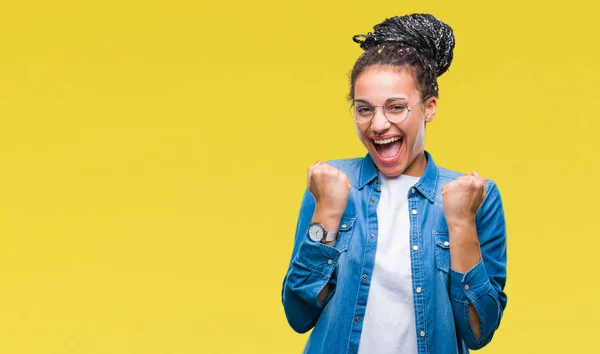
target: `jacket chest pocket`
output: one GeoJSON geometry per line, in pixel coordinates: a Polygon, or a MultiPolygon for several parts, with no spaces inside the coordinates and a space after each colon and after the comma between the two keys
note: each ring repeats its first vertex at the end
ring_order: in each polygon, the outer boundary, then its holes
{"type": "Polygon", "coordinates": [[[354,226],[356,219],[356,217],[343,216],[338,229],[339,233],[338,239],[333,246],[341,252],[345,252],[348,248],[355,228],[354,226]]]}
{"type": "Polygon", "coordinates": [[[449,274],[450,266],[450,252],[449,233],[446,231],[433,231],[433,236],[436,244],[435,249],[435,254],[436,264],[439,269],[449,274]]]}

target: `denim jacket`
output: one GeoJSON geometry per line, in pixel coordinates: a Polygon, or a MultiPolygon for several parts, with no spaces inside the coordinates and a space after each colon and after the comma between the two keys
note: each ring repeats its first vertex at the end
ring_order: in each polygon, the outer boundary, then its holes
{"type": "MultiPolygon", "coordinates": [[[[479,349],[489,343],[500,323],[507,301],[504,290],[506,279],[506,228],[501,196],[494,182],[486,179],[486,197],[476,216],[476,227],[483,259],[466,273],[456,272],[450,265],[450,239],[443,211],[441,188],[462,174],[436,166],[430,154],[426,150],[427,164],[424,174],[408,193],[411,252],[411,264],[418,353],[446,354],[469,353],[469,349],[479,349]],[[480,318],[480,339],[475,336],[468,314],[468,304],[473,304],[480,318]]],[[[340,237],[332,246],[313,242],[306,236],[315,208],[315,202],[311,193],[306,189],[300,210],[291,259],[283,282],[282,299],[285,314],[290,325],[296,332],[305,333],[312,329],[303,353],[357,353],[366,308],[378,237],[377,205],[381,194],[378,171],[369,154],[363,158],[336,160],[327,163],[346,173],[352,185],[347,205],[339,226],[340,237]],[[322,303],[316,297],[328,282],[330,286],[329,296],[322,303]]]]}

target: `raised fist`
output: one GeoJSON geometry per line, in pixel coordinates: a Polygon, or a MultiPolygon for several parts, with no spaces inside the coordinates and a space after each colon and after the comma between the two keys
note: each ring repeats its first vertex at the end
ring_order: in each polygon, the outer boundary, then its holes
{"type": "Polygon", "coordinates": [[[443,203],[444,212],[447,222],[451,223],[467,221],[473,221],[478,210],[484,201],[486,194],[486,182],[484,178],[479,175],[476,171],[472,171],[471,176],[462,176],[442,187],[443,203]]]}
{"type": "Polygon", "coordinates": [[[346,175],[341,171],[331,166],[319,161],[308,168],[308,176],[307,187],[315,199],[317,208],[322,211],[326,211],[331,216],[339,216],[343,215],[351,188],[350,182],[346,175]]]}

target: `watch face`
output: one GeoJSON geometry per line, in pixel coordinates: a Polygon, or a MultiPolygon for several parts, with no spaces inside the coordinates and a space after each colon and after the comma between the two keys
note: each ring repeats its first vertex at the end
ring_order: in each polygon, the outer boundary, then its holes
{"type": "Polygon", "coordinates": [[[318,242],[322,239],[324,234],[324,230],[320,224],[314,224],[310,226],[309,231],[309,236],[313,241],[318,242]]]}

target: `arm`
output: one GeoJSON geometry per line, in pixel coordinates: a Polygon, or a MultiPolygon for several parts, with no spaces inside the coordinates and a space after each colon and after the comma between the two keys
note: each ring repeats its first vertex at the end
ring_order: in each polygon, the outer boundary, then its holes
{"type": "Polygon", "coordinates": [[[469,348],[474,349],[480,349],[489,343],[500,323],[507,301],[507,297],[504,291],[506,279],[506,227],[501,197],[497,188],[493,182],[489,182],[487,190],[488,196],[474,219],[470,221],[465,220],[461,222],[449,223],[451,264],[450,294],[453,311],[458,331],[469,348]]]}
{"type": "Polygon", "coordinates": [[[301,206],[297,224],[293,250],[289,267],[283,282],[282,295],[282,301],[287,320],[291,327],[298,333],[304,333],[314,327],[323,308],[335,292],[335,270],[340,253],[333,245],[316,243],[310,241],[306,235],[311,220],[320,221],[327,230],[338,230],[340,218],[334,215],[328,216],[321,207],[316,210],[315,201],[311,193],[306,189],[301,206]]]}

